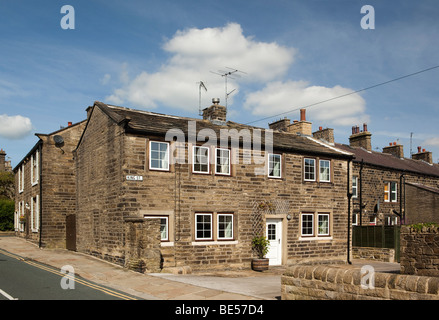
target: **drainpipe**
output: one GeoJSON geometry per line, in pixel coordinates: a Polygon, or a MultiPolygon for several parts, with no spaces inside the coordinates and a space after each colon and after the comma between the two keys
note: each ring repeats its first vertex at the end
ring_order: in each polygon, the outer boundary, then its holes
{"type": "Polygon", "coordinates": [[[399,209],[400,217],[400,225],[404,223],[405,225],[405,176],[404,178],[405,172],[403,172],[400,176],[400,189],[399,193],[400,203],[400,211],[399,209]],[[403,191],[403,180],[404,182],[404,214],[403,211],[403,203],[402,199],[403,191]]]}
{"type": "Polygon", "coordinates": [[[350,165],[351,161],[349,158],[348,162],[347,177],[347,188],[348,208],[348,226],[347,245],[347,260],[348,264],[353,264],[350,260],[350,245],[351,241],[350,237],[351,223],[351,199],[353,195],[350,189],[350,165]]]}
{"type": "Polygon", "coordinates": [[[360,165],[359,178],[360,178],[359,185],[359,196],[360,194],[359,201],[359,214],[360,226],[362,226],[362,212],[363,208],[362,189],[362,173],[364,164],[364,160],[363,158],[360,165]]]}

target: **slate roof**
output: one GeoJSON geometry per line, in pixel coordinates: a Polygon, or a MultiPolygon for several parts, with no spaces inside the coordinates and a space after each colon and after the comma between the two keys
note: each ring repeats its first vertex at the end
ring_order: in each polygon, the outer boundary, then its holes
{"type": "MultiPolygon", "coordinates": [[[[98,107],[112,119],[117,123],[125,127],[126,132],[139,134],[164,136],[169,129],[180,129],[187,137],[188,133],[188,121],[195,121],[197,133],[203,129],[213,129],[219,141],[221,129],[236,129],[238,132],[243,129],[247,129],[253,134],[253,130],[261,130],[261,145],[264,146],[265,133],[265,129],[229,121],[222,123],[199,119],[167,115],[153,112],[130,109],[122,107],[108,105],[97,100],[94,105],[98,107]]],[[[273,151],[280,150],[293,152],[301,154],[316,155],[347,159],[352,157],[351,153],[336,148],[323,143],[311,137],[288,133],[273,131],[273,151]]]]}
{"type": "Polygon", "coordinates": [[[422,174],[432,176],[439,177],[439,166],[431,164],[421,160],[416,160],[404,158],[398,158],[390,154],[380,152],[372,151],[368,151],[362,148],[358,147],[351,147],[347,145],[341,144],[334,144],[338,148],[350,152],[354,154],[353,162],[361,163],[362,160],[366,164],[367,164],[390,169],[394,169],[418,174],[422,174]]]}

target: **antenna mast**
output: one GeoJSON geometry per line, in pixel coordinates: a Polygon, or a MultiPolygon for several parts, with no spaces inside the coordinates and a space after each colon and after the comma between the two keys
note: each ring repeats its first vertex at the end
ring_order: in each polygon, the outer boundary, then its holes
{"type": "Polygon", "coordinates": [[[200,81],[199,83],[198,81],[199,87],[199,113],[200,117],[202,115],[201,108],[201,88],[205,88],[204,89],[207,93],[207,89],[204,83],[202,82],[204,81],[200,81]]]}
{"type": "Polygon", "coordinates": [[[210,71],[213,73],[219,75],[225,78],[225,92],[226,110],[228,106],[228,98],[230,94],[236,90],[236,89],[231,90],[233,91],[228,92],[227,89],[227,80],[229,76],[231,79],[236,79],[230,76],[234,75],[232,76],[236,77],[240,77],[240,76],[236,74],[234,74],[238,72],[246,74],[246,73],[237,69],[230,68],[228,67],[224,67],[231,70],[232,71],[223,71],[219,70],[219,73],[210,71]]]}

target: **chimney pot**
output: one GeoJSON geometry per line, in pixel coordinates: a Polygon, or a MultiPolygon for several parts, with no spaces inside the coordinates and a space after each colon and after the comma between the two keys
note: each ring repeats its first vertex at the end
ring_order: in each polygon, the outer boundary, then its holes
{"type": "Polygon", "coordinates": [[[319,130],[320,131],[323,129],[320,125],[319,130]]]}
{"type": "Polygon", "coordinates": [[[426,152],[426,149],[422,149],[422,152],[426,152]]]}
{"type": "Polygon", "coordinates": [[[392,146],[392,143],[389,143],[389,146],[392,146]]]}
{"type": "Polygon", "coordinates": [[[365,123],[363,123],[363,131],[366,132],[367,132],[367,124],[365,123]]]}
{"type": "Polygon", "coordinates": [[[393,145],[396,146],[396,142],[393,142],[393,145]]]}
{"type": "Polygon", "coordinates": [[[300,121],[306,121],[306,109],[300,109],[300,121]]]}
{"type": "Polygon", "coordinates": [[[68,122],[68,126],[72,126],[72,122],[68,122]]]}
{"type": "Polygon", "coordinates": [[[418,153],[422,152],[421,151],[421,146],[418,146],[417,149],[418,149],[418,153]]]}

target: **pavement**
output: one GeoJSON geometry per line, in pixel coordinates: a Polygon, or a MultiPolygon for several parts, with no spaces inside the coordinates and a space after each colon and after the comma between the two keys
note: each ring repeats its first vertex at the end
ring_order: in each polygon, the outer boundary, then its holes
{"type": "MultiPolygon", "coordinates": [[[[269,271],[259,272],[250,270],[199,272],[181,275],[161,273],[142,274],[82,253],[59,249],[40,249],[34,244],[24,239],[13,236],[0,236],[0,248],[10,253],[61,269],[64,266],[69,265],[73,267],[76,275],[101,285],[109,287],[146,300],[279,300],[281,293],[281,274],[285,271],[285,267],[270,267],[269,271]]],[[[399,272],[399,264],[360,260],[354,260],[349,267],[360,268],[366,264],[372,265],[377,272],[399,272]]]]}

